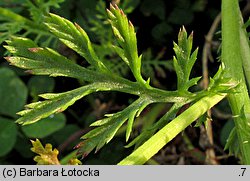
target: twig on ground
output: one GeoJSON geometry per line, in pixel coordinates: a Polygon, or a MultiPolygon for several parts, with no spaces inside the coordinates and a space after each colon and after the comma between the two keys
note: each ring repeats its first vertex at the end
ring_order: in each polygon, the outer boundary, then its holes
{"type": "MultiPolygon", "coordinates": [[[[215,33],[218,26],[220,22],[221,18],[221,14],[219,14],[215,19],[208,33],[205,38],[205,43],[203,49],[202,58],[203,76],[203,88],[206,89],[207,89],[209,84],[208,67],[208,60],[214,61],[211,53],[211,49],[213,38],[214,33],[215,33]]],[[[214,150],[212,146],[206,149],[206,163],[211,164],[218,164],[218,162],[216,159],[215,151],[214,150]]],[[[206,132],[210,145],[213,145],[213,132],[212,128],[211,119],[208,119],[206,123],[207,124],[206,128],[206,132]]],[[[210,109],[207,113],[208,117],[212,118],[211,117],[211,111],[210,109]]],[[[203,129],[201,126],[201,133],[203,133],[204,126],[203,129]]]]}

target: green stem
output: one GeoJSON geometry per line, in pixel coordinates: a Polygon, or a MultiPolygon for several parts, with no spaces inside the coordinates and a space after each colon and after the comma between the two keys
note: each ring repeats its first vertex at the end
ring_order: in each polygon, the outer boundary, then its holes
{"type": "Polygon", "coordinates": [[[218,95],[213,95],[207,96],[198,101],[168,124],[159,131],[141,146],[137,149],[131,154],[120,162],[119,161],[118,165],[136,165],[143,164],[146,162],[154,155],[164,146],[180,133],[188,126],[207,111],[208,110],[220,101],[227,95],[225,94],[216,94],[218,95]]]}
{"type": "MultiPolygon", "coordinates": [[[[245,28],[241,28],[240,31],[240,38],[241,48],[241,52],[243,63],[242,61],[243,65],[244,73],[245,75],[248,87],[249,89],[250,85],[250,54],[249,39],[247,35],[246,29],[245,28]]],[[[243,26],[243,21],[242,24],[243,26]]]]}
{"type": "Polygon", "coordinates": [[[247,88],[244,75],[243,66],[243,62],[242,58],[246,58],[242,54],[241,40],[242,28],[242,20],[239,7],[238,0],[222,0],[222,54],[221,59],[225,66],[226,76],[231,78],[235,81],[240,83],[235,89],[235,93],[229,94],[228,98],[232,111],[235,116],[234,120],[237,132],[237,137],[238,137],[242,162],[244,164],[250,164],[250,138],[249,134],[250,130],[250,122],[249,118],[247,118],[250,113],[250,102],[247,88]]]}
{"type": "Polygon", "coordinates": [[[98,72],[95,72],[84,69],[86,71],[83,71],[79,70],[79,74],[80,76],[82,71],[82,76],[85,76],[86,73],[90,74],[88,76],[88,77],[91,82],[98,82],[103,83],[103,86],[107,86],[108,90],[118,91],[131,94],[140,96],[144,95],[155,102],[183,102],[187,103],[196,99],[198,99],[206,95],[208,93],[203,91],[197,93],[183,94],[178,91],[167,91],[152,87],[146,87],[137,82],[133,82],[115,75],[109,76],[111,75],[105,74],[105,76],[104,76],[98,72]]]}

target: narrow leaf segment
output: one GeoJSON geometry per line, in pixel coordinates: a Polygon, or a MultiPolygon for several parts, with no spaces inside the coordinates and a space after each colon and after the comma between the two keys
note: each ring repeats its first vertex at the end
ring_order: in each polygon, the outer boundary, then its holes
{"type": "Polygon", "coordinates": [[[101,71],[107,71],[107,69],[105,65],[100,61],[93,48],[89,38],[85,31],[77,24],[76,23],[74,24],[68,20],[54,14],[50,14],[45,20],[46,22],[45,24],[53,34],[57,36],[64,44],[78,53],[82,56],[92,65],[97,69],[101,71]]]}
{"type": "Polygon", "coordinates": [[[107,10],[109,19],[115,36],[120,47],[118,46],[114,46],[114,49],[117,53],[122,59],[130,68],[134,75],[137,81],[146,86],[148,83],[142,78],[141,73],[141,60],[142,56],[138,56],[137,43],[136,35],[135,30],[133,25],[127,18],[123,11],[117,7],[117,5],[113,6],[112,3],[110,6],[110,10],[107,10]]]}
{"type": "MultiPolygon", "coordinates": [[[[27,109],[17,113],[18,114],[22,116],[15,122],[25,125],[33,123],[41,119],[49,116],[55,113],[58,113],[63,111],[66,109],[76,101],[89,94],[98,90],[100,85],[94,83],[89,85],[78,88],[77,89],[62,93],[55,94],[49,93],[40,95],[40,98],[41,97],[47,100],[33,103],[26,105],[27,109]]],[[[105,88],[108,89],[110,88],[105,88]]]]}
{"type": "Polygon", "coordinates": [[[173,57],[174,68],[175,68],[177,76],[177,86],[178,90],[183,91],[188,91],[189,88],[194,85],[199,81],[201,77],[194,78],[190,80],[189,79],[192,68],[196,60],[197,55],[198,51],[198,47],[193,53],[191,53],[192,49],[193,39],[193,33],[191,33],[187,38],[187,33],[184,27],[179,31],[178,38],[178,44],[174,43],[174,49],[176,56],[173,57]]]}

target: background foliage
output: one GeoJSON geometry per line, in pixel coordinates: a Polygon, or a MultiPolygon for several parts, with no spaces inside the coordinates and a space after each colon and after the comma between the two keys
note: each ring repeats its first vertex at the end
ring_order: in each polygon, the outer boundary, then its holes
{"type": "MultiPolygon", "coordinates": [[[[105,93],[93,94],[78,102],[63,113],[51,116],[31,125],[19,126],[13,122],[19,117],[15,113],[22,110],[25,104],[41,100],[38,94],[50,92],[63,92],[84,85],[84,81],[67,78],[53,78],[45,76],[30,76],[22,70],[9,66],[3,58],[9,53],[1,45],[0,52],[0,122],[0,164],[34,164],[32,158],[35,154],[31,152],[30,139],[39,138],[43,144],[50,143],[60,151],[60,159],[69,154],[78,142],[80,137],[89,130],[89,125],[94,121],[102,118],[104,114],[122,110],[136,99],[123,93],[105,93]]],[[[121,0],[120,6],[132,21],[137,31],[139,54],[143,53],[142,66],[142,73],[144,77],[151,77],[151,81],[154,86],[172,90],[176,89],[176,76],[173,71],[172,55],[174,54],[172,48],[180,27],[184,24],[188,31],[194,30],[194,47],[203,47],[206,35],[214,19],[220,11],[220,1],[196,0],[178,0],[174,1],[154,0],[121,0]]],[[[58,42],[53,35],[44,30],[45,26],[41,23],[46,13],[52,12],[78,23],[88,34],[100,58],[113,67],[113,71],[124,76],[129,79],[133,79],[130,71],[122,61],[115,61],[119,58],[111,48],[113,41],[112,31],[107,20],[106,9],[110,1],[98,0],[38,0],[34,1],[24,0],[0,1],[0,7],[18,14],[20,16],[5,17],[4,13],[0,13],[0,44],[5,45],[4,40],[14,35],[19,35],[33,39],[40,45],[55,48],[61,53],[81,65],[86,65],[79,55],[58,42]]],[[[207,146],[202,139],[202,131],[198,128],[188,128],[183,134],[178,136],[148,163],[152,164],[205,164],[205,151],[207,146]]],[[[237,164],[238,160],[233,157],[226,157],[227,153],[223,149],[233,124],[227,102],[223,100],[213,112],[214,126],[215,148],[220,164],[237,164]]],[[[118,131],[118,136],[96,154],[91,153],[87,158],[83,160],[83,164],[115,164],[131,152],[132,148],[123,148],[126,144],[124,137],[126,129],[118,131]]],[[[131,136],[135,137],[143,129],[158,119],[169,106],[159,104],[148,107],[136,122],[136,127],[131,136]],[[142,123],[147,117],[147,122],[142,123]]],[[[218,67],[216,50],[220,44],[219,40],[220,36],[218,32],[217,39],[213,43],[212,55],[215,60],[209,63],[209,75],[213,76],[218,67]]],[[[201,51],[198,55],[198,60],[191,73],[192,77],[196,77],[202,74],[201,51]]],[[[242,1],[242,8],[247,4],[242,1]]],[[[195,89],[201,89],[200,85],[195,89]]]]}

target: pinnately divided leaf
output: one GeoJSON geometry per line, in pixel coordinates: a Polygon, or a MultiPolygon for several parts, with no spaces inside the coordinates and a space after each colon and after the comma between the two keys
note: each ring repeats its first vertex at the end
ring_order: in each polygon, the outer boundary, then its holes
{"type": "Polygon", "coordinates": [[[54,93],[50,93],[39,95],[43,98],[47,100],[45,100],[40,102],[33,103],[26,105],[27,109],[20,112],[16,114],[23,116],[15,122],[25,125],[33,123],[41,119],[49,116],[55,113],[58,113],[63,111],[66,109],[76,101],[89,94],[97,91],[102,89],[100,87],[101,85],[97,83],[93,83],[67,92],[55,94],[54,93]]]}
{"type": "Polygon", "coordinates": [[[53,34],[59,38],[64,44],[78,53],[83,57],[92,65],[97,69],[101,71],[107,71],[107,69],[105,65],[100,61],[93,48],[89,38],[85,31],[77,24],[76,23],[74,24],[68,20],[54,14],[49,14],[49,16],[47,16],[45,20],[45,24],[53,34]]]}
{"type": "Polygon", "coordinates": [[[120,127],[127,121],[128,121],[127,129],[126,134],[126,142],[129,139],[135,117],[138,117],[143,110],[147,105],[151,103],[151,100],[146,98],[141,97],[129,106],[123,110],[114,114],[106,115],[107,117],[103,119],[97,121],[92,124],[91,126],[99,126],[83,136],[84,141],[80,143],[77,147],[79,147],[78,153],[84,156],[87,156],[96,146],[96,151],[97,151],[101,148],[113,138],[120,127]]]}
{"type": "MultiPolygon", "coordinates": [[[[92,93],[102,91],[117,91],[132,94],[138,96],[138,99],[131,104],[125,109],[113,114],[108,115],[104,118],[95,122],[91,126],[97,127],[82,137],[83,141],[77,145],[78,151],[83,157],[87,155],[94,149],[99,150],[114,137],[120,127],[127,122],[126,141],[128,141],[132,131],[134,119],[143,111],[145,107],[152,103],[178,103],[178,105],[183,105],[189,103],[205,96],[207,92],[202,91],[197,93],[188,92],[189,87],[195,85],[200,78],[194,78],[189,80],[190,73],[196,59],[197,53],[197,48],[192,54],[192,34],[188,37],[184,27],[180,32],[178,38],[178,44],[174,44],[174,50],[176,55],[174,58],[174,67],[177,73],[178,83],[178,90],[174,91],[169,91],[156,88],[149,86],[149,78],[146,82],[142,77],[141,72],[141,62],[142,56],[138,55],[136,34],[133,26],[121,9],[116,6],[111,6],[107,11],[110,23],[119,46],[112,47],[115,51],[128,66],[131,70],[136,80],[135,82],[126,79],[112,72],[107,67],[105,63],[101,61],[95,51],[87,34],[79,25],[71,23],[70,21],[55,14],[50,14],[45,17],[45,24],[47,28],[67,46],[86,59],[93,69],[82,67],[52,49],[44,47],[40,47],[30,39],[17,37],[12,37],[7,43],[6,49],[15,56],[5,58],[12,64],[21,68],[26,69],[31,73],[40,75],[59,76],[64,76],[86,81],[87,85],[62,93],[51,93],[39,95],[45,100],[26,105],[27,109],[17,113],[22,116],[16,121],[23,125],[33,123],[41,119],[63,111],[80,99],[92,93]]],[[[180,107],[173,108],[172,112],[166,113],[151,130],[132,143],[140,144],[145,141],[145,138],[162,128],[172,117],[180,107]]],[[[221,90],[223,93],[223,86],[221,90]]]]}
{"type": "Polygon", "coordinates": [[[178,90],[180,90],[187,91],[191,86],[195,85],[199,81],[200,77],[199,77],[189,80],[189,77],[193,66],[197,58],[198,48],[192,53],[191,54],[192,49],[193,37],[193,33],[187,37],[187,33],[184,27],[180,30],[180,31],[178,35],[178,44],[174,43],[174,49],[176,56],[173,57],[173,61],[174,67],[176,71],[177,77],[177,86],[178,90]]]}
{"type": "Polygon", "coordinates": [[[147,84],[141,75],[141,62],[142,56],[138,56],[137,43],[136,35],[135,30],[133,25],[127,18],[123,11],[116,6],[117,5],[113,6],[112,3],[110,6],[110,10],[107,9],[108,16],[113,30],[113,32],[116,37],[117,41],[120,46],[120,47],[116,46],[112,46],[116,52],[122,59],[130,68],[133,74],[137,81],[144,85],[146,85],[147,84]]]}
{"type": "Polygon", "coordinates": [[[27,69],[29,73],[33,74],[42,75],[59,76],[63,76],[75,78],[87,81],[93,81],[94,78],[97,78],[97,73],[93,73],[93,71],[91,71],[74,63],[74,62],[61,55],[55,51],[49,48],[41,48],[31,40],[26,38],[17,37],[13,37],[10,41],[5,41],[9,44],[5,48],[10,52],[16,56],[12,57],[5,57],[6,60],[10,62],[10,64],[25,69],[27,69]]]}

